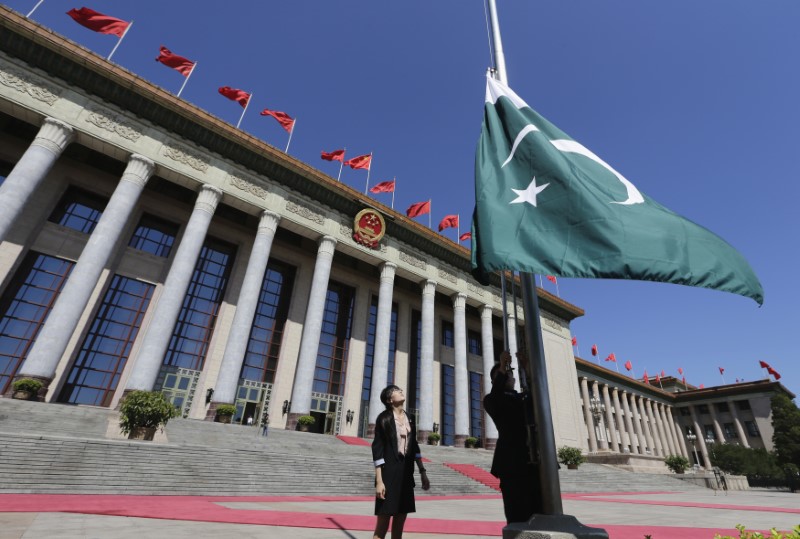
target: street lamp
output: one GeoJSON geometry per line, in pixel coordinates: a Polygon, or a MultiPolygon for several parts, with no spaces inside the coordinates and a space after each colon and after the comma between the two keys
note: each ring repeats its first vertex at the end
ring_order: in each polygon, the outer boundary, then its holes
{"type": "Polygon", "coordinates": [[[697,454],[696,444],[697,436],[690,430],[689,430],[686,436],[687,440],[689,440],[692,444],[695,461],[698,465],[700,461],[697,454]]]}
{"type": "MultiPolygon", "coordinates": [[[[595,422],[597,427],[599,427],[601,423],[600,422],[602,415],[605,411],[605,406],[603,402],[596,396],[598,395],[593,395],[590,400],[590,410],[595,422]]],[[[598,428],[598,439],[604,440],[602,428],[598,428]]]]}
{"type": "Polygon", "coordinates": [[[715,458],[714,451],[715,438],[712,434],[708,433],[705,439],[705,441],[710,450],[712,463],[713,465],[714,463],[715,458]]]}

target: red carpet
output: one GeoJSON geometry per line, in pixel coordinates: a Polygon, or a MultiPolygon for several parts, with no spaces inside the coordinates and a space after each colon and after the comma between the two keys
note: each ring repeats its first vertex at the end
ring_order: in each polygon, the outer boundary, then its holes
{"type": "Polygon", "coordinates": [[[350,436],[337,435],[336,437],[340,440],[349,445],[371,446],[370,442],[362,438],[350,436]]]}
{"type": "Polygon", "coordinates": [[[444,465],[472,479],[498,491],[500,491],[500,480],[483,469],[477,466],[469,464],[462,464],[444,463],[444,465]]]}

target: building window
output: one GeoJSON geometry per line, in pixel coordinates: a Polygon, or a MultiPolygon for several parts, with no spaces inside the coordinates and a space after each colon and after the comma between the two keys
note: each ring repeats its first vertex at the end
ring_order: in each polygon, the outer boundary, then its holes
{"type": "Polygon", "coordinates": [[[725,423],[723,427],[726,439],[738,439],[738,434],[735,428],[733,423],[725,423]]]}
{"type": "Polygon", "coordinates": [[[289,310],[295,275],[295,268],[276,261],[270,261],[264,277],[243,363],[240,378],[259,382],[274,383],[281,346],[283,333],[289,310]]]}
{"type": "Polygon", "coordinates": [[[129,247],[149,253],[156,256],[168,258],[179,228],[177,224],[146,214],[141,218],[133,235],[129,243],[129,247]]]}
{"type": "Polygon", "coordinates": [[[235,246],[209,237],[205,242],[199,257],[163,363],[165,365],[195,370],[202,370],[207,350],[215,325],[219,309],[229,277],[235,252],[235,246]]]}
{"type": "Polygon", "coordinates": [[[472,330],[468,330],[467,335],[468,353],[475,355],[482,356],[482,348],[481,337],[480,333],[472,330]]]}
{"type": "Polygon", "coordinates": [[[746,411],[751,410],[751,406],[750,405],[749,400],[742,400],[740,401],[736,401],[736,405],[739,410],[746,411]]]}
{"type": "Polygon", "coordinates": [[[729,407],[728,403],[725,402],[715,403],[716,409],[718,412],[723,413],[729,412],[729,407]]]}
{"type": "Polygon", "coordinates": [[[441,343],[442,345],[450,348],[454,347],[454,330],[453,323],[448,321],[443,320],[441,328],[441,343]]]}
{"type": "Polygon", "coordinates": [[[75,362],[70,371],[59,398],[60,402],[101,406],[109,406],[151,298],[155,286],[115,274],[98,311],[84,340],[75,362]]]}
{"type": "Polygon", "coordinates": [[[709,408],[707,404],[700,404],[698,407],[699,412],[702,414],[709,414],[709,408]]]}
{"type": "Polygon", "coordinates": [[[58,224],[90,235],[100,218],[107,202],[106,198],[75,187],[70,187],[62,197],[55,210],[49,220],[58,224]]]}
{"type": "Polygon", "coordinates": [[[441,369],[441,428],[442,444],[450,446],[454,445],[455,429],[455,387],[454,366],[442,364],[441,369]]]}
{"type": "Polygon", "coordinates": [[[715,433],[713,426],[714,425],[707,424],[703,426],[705,434],[705,438],[707,439],[711,438],[712,439],[716,438],[715,433]]]}
{"type": "Polygon", "coordinates": [[[421,337],[422,333],[421,312],[417,310],[412,310],[411,317],[411,343],[409,357],[408,385],[406,394],[409,403],[413,403],[413,410],[419,410],[420,379],[421,365],[421,337]]]}
{"type": "Polygon", "coordinates": [[[686,417],[690,416],[690,410],[687,408],[679,408],[680,414],[681,416],[686,417]]]}
{"type": "Polygon", "coordinates": [[[469,372],[470,396],[470,435],[483,441],[483,419],[484,417],[482,404],[483,400],[483,378],[481,374],[476,372],[469,372]]]}
{"type": "Polygon", "coordinates": [[[745,421],[745,425],[747,433],[749,437],[758,438],[760,437],[760,433],[758,428],[755,422],[751,421],[745,421]]]}
{"type": "Polygon", "coordinates": [[[342,395],[343,391],[348,347],[351,331],[351,322],[355,291],[351,288],[331,281],[328,287],[316,363],[313,391],[335,395],[342,395]]]}
{"type": "MultiPolygon", "coordinates": [[[[372,372],[374,361],[374,355],[377,326],[378,296],[372,296],[369,315],[364,370],[364,376],[362,386],[362,401],[369,401],[370,397],[372,372]]],[[[393,303],[390,324],[390,332],[388,362],[388,366],[386,384],[394,384],[394,371],[396,347],[397,323],[397,318],[398,308],[396,303],[393,303]]],[[[376,390],[382,390],[382,387],[376,390]]]]}
{"type": "Polygon", "coordinates": [[[24,259],[0,301],[0,394],[5,393],[20,366],[25,359],[60,292],[74,264],[69,261],[31,251],[24,259]]]}

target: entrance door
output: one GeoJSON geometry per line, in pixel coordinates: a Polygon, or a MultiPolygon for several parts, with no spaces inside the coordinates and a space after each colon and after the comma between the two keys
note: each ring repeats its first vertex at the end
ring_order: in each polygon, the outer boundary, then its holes
{"type": "Polygon", "coordinates": [[[231,422],[248,425],[248,418],[252,417],[252,426],[261,426],[262,418],[267,415],[271,393],[272,385],[267,383],[258,382],[250,380],[240,380],[240,384],[237,393],[235,404],[237,411],[231,422]]]}
{"type": "MultiPolygon", "coordinates": [[[[169,367],[163,367],[159,377],[164,381],[160,384],[162,392],[173,405],[181,411],[181,416],[185,418],[188,416],[192,403],[200,373],[199,371],[181,368],[169,367]]],[[[160,387],[157,381],[156,387],[160,387]]]]}
{"type": "Polygon", "coordinates": [[[310,414],[315,417],[316,422],[309,430],[315,432],[334,435],[339,434],[341,419],[340,417],[342,396],[318,393],[312,393],[310,414]]]}

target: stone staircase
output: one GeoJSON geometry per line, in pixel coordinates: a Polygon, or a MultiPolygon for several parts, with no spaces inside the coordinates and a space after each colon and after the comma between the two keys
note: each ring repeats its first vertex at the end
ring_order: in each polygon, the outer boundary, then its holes
{"type": "MultiPolygon", "coordinates": [[[[116,411],[101,408],[29,402],[0,398],[0,492],[47,493],[242,495],[372,495],[374,476],[370,447],[347,444],[332,436],[271,429],[266,437],[260,436],[260,428],[173,418],[155,442],[130,441],[119,437],[116,411]]],[[[669,476],[626,472],[602,465],[585,464],[578,470],[560,470],[562,492],[679,491],[698,488],[669,476]]],[[[471,464],[488,471],[493,453],[480,449],[466,449],[438,446],[422,446],[432,487],[427,493],[418,488],[417,495],[463,495],[498,494],[494,490],[448,467],[444,463],[471,464]]]]}

